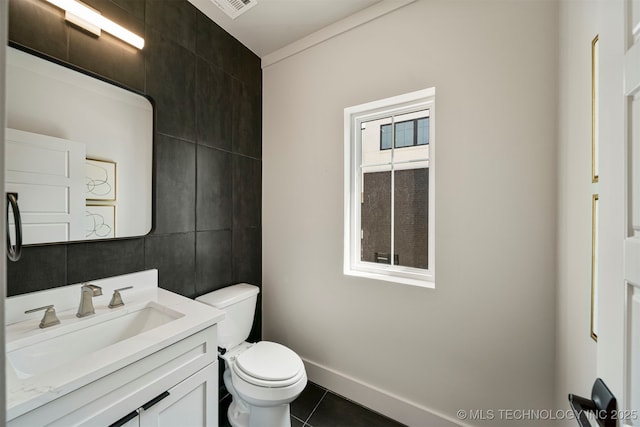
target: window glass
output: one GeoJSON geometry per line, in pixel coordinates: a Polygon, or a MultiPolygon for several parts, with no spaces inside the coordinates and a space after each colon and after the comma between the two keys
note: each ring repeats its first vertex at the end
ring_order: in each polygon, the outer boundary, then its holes
{"type": "Polygon", "coordinates": [[[380,127],[381,131],[380,138],[381,143],[380,144],[380,149],[383,150],[389,149],[391,148],[392,140],[392,132],[391,125],[389,124],[387,125],[383,125],[380,127]]]}
{"type": "Polygon", "coordinates": [[[345,109],[345,196],[345,274],[367,277],[414,285],[434,287],[434,231],[433,210],[434,193],[433,132],[432,123],[435,100],[435,90],[433,88],[345,109]]]}
{"type": "Polygon", "coordinates": [[[361,239],[360,254],[360,261],[405,266],[424,269],[428,269],[428,174],[429,146],[417,147],[418,129],[428,130],[429,109],[419,111],[379,118],[361,123],[362,162],[361,167],[362,190],[360,216],[361,239]]]}
{"type": "Polygon", "coordinates": [[[363,174],[363,190],[364,196],[362,202],[361,217],[363,234],[362,235],[361,260],[369,262],[381,262],[389,263],[389,255],[391,252],[391,211],[390,207],[392,202],[391,197],[391,185],[390,172],[370,172],[363,174]]]}
{"type": "Polygon", "coordinates": [[[395,138],[395,148],[399,148],[406,147],[414,145],[414,121],[404,122],[396,123],[395,127],[396,131],[395,138]]]}
{"type": "Polygon", "coordinates": [[[425,145],[429,143],[429,117],[417,120],[417,145],[425,145]]]}
{"type": "Polygon", "coordinates": [[[428,269],[428,168],[417,168],[413,169],[398,170],[394,172],[394,248],[395,264],[405,266],[423,269],[428,269]]]}

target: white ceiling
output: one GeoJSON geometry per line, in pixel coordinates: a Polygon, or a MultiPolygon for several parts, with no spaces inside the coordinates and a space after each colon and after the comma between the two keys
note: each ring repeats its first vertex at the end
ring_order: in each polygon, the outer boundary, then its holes
{"type": "Polygon", "coordinates": [[[273,53],[331,25],[368,8],[378,3],[392,2],[403,3],[396,0],[258,0],[257,4],[239,16],[234,20],[229,17],[211,0],[188,0],[196,7],[261,58],[273,53]]]}

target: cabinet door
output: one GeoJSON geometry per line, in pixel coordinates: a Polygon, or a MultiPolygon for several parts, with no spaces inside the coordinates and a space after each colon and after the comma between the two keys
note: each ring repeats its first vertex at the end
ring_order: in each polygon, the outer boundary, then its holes
{"type": "Polygon", "coordinates": [[[123,423],[118,422],[118,423],[113,424],[109,427],[139,427],[140,425],[140,417],[139,415],[135,417],[134,417],[123,423]]]}
{"type": "Polygon", "coordinates": [[[137,417],[132,419],[126,423],[121,426],[123,427],[139,427],[139,416],[137,417]]]}
{"type": "Polygon", "coordinates": [[[140,427],[172,427],[176,426],[187,427],[218,427],[218,366],[216,362],[209,365],[167,391],[169,395],[150,407],[140,410],[140,427]]]}

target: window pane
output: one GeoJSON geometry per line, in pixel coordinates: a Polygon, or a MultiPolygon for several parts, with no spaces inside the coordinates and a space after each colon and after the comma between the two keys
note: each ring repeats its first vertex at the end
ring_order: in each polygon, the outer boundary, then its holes
{"type": "Polygon", "coordinates": [[[382,150],[391,149],[392,133],[391,125],[389,124],[387,125],[382,125],[380,128],[380,149],[382,150]]]}
{"type": "Polygon", "coordinates": [[[361,226],[362,230],[361,251],[361,261],[388,263],[391,244],[391,172],[363,173],[363,198],[361,206],[361,226]]]}
{"type": "Polygon", "coordinates": [[[414,121],[404,122],[396,123],[396,140],[395,147],[398,148],[406,147],[414,145],[414,121]]]}
{"type": "Polygon", "coordinates": [[[429,118],[417,119],[417,145],[425,145],[429,144],[429,118]]]}
{"type": "Polygon", "coordinates": [[[395,171],[394,206],[394,253],[397,257],[398,264],[404,266],[427,269],[428,265],[428,168],[401,170],[395,171]]]}
{"type": "Polygon", "coordinates": [[[386,117],[360,123],[361,131],[362,155],[361,164],[363,167],[390,164],[392,158],[391,141],[391,127],[392,117],[386,117]],[[383,134],[385,138],[389,137],[387,143],[389,149],[387,151],[383,147],[383,134]]]}

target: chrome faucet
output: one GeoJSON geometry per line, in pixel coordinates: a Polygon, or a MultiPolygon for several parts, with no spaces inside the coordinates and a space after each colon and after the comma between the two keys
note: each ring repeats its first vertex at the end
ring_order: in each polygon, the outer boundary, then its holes
{"type": "Polygon", "coordinates": [[[94,296],[98,296],[102,295],[102,288],[98,286],[87,283],[84,283],[81,288],[81,298],[77,314],[75,315],[80,318],[96,313],[95,312],[92,299],[94,296]]]}

